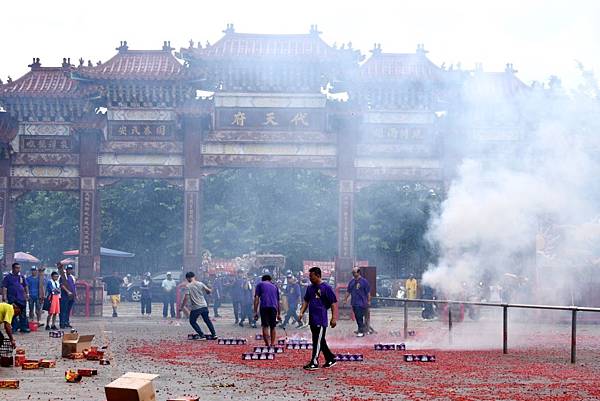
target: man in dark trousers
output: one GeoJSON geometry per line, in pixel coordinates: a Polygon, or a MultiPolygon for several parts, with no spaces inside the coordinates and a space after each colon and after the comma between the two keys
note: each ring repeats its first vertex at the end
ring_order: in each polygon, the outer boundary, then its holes
{"type": "Polygon", "coordinates": [[[322,368],[330,368],[336,364],[335,356],[328,347],[326,340],[326,329],[328,325],[328,309],[332,310],[332,317],[329,323],[332,329],[336,327],[337,299],[333,290],[330,286],[321,279],[322,273],[320,267],[312,267],[309,271],[309,277],[311,284],[307,289],[304,299],[299,318],[301,319],[308,308],[309,314],[309,323],[312,335],[313,348],[311,361],[303,368],[307,370],[314,370],[319,369],[318,358],[322,350],[325,360],[322,368]]]}
{"type": "Polygon", "coordinates": [[[76,299],[76,282],[73,273],[73,265],[67,265],[66,270],[60,279],[61,288],[60,311],[59,316],[60,324],[60,328],[71,328],[70,319],[71,311],[76,299]]]}
{"type": "Polygon", "coordinates": [[[246,279],[241,281],[241,289],[239,313],[239,323],[240,327],[243,327],[245,318],[247,319],[249,324],[252,328],[256,328],[256,322],[253,318],[252,309],[253,311],[254,291],[255,287],[253,274],[249,272],[246,279]]]}
{"type": "Polygon", "coordinates": [[[25,277],[21,273],[21,267],[19,263],[13,263],[11,267],[11,272],[4,276],[2,283],[2,301],[11,304],[16,304],[18,307],[18,313],[15,313],[12,322],[12,327],[13,331],[19,330],[23,333],[30,333],[26,310],[26,305],[29,298],[29,293],[25,277]]]}
{"type": "Polygon", "coordinates": [[[194,272],[187,272],[185,276],[188,283],[185,290],[183,299],[181,300],[180,310],[183,310],[188,301],[190,302],[190,310],[189,320],[190,324],[199,336],[199,340],[206,340],[206,337],[197,322],[198,318],[201,317],[211,333],[209,337],[211,339],[217,339],[215,329],[209,317],[208,305],[205,298],[205,294],[210,294],[212,290],[203,283],[203,282],[196,280],[194,272]]]}
{"type": "Polygon", "coordinates": [[[218,272],[216,277],[213,283],[212,290],[213,306],[214,318],[222,317],[218,312],[218,310],[222,303],[222,299],[224,295],[224,278],[222,273],[218,272]]]}
{"type": "Polygon", "coordinates": [[[353,279],[349,282],[346,295],[343,301],[344,306],[347,302],[348,298],[351,297],[351,304],[358,328],[357,337],[364,337],[368,330],[365,320],[371,299],[370,290],[370,286],[367,280],[361,276],[360,269],[361,268],[355,267],[352,270],[353,279]]]}
{"type": "Polygon", "coordinates": [[[142,317],[146,315],[149,319],[151,317],[152,307],[152,294],[151,290],[152,282],[151,273],[147,272],[140,285],[141,298],[140,302],[141,306],[141,311],[142,317]]]}
{"type": "Polygon", "coordinates": [[[288,303],[288,309],[284,320],[281,326],[285,331],[285,329],[290,319],[293,317],[296,323],[298,328],[302,325],[297,313],[297,309],[301,299],[301,290],[300,286],[297,282],[296,278],[292,276],[289,279],[285,291],[288,303]]]}
{"type": "MultiPolygon", "coordinates": [[[[229,288],[235,320],[234,324],[238,324],[243,320],[242,305],[242,298],[243,288],[246,282],[243,270],[237,270],[237,275],[232,282],[229,288]]],[[[251,320],[251,316],[249,314],[247,319],[251,320]]]]}
{"type": "Polygon", "coordinates": [[[256,287],[254,301],[254,321],[258,320],[259,314],[259,304],[260,306],[260,314],[263,337],[266,346],[276,346],[276,326],[278,321],[281,321],[280,312],[280,295],[278,287],[272,283],[270,274],[266,274],[262,276],[261,281],[256,287]]]}

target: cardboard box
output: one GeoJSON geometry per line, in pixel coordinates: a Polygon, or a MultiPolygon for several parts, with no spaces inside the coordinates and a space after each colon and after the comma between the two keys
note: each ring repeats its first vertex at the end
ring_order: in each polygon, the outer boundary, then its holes
{"type": "Polygon", "coordinates": [[[55,368],[56,366],[56,362],[55,360],[43,359],[40,362],[40,367],[43,368],[55,368]]]}
{"type": "Polygon", "coordinates": [[[23,370],[33,370],[38,369],[40,368],[40,364],[39,361],[35,360],[25,360],[21,365],[23,370]]]}
{"type": "Polygon", "coordinates": [[[107,401],[155,401],[156,397],[154,387],[152,381],[158,377],[158,375],[142,373],[129,372],[105,386],[105,392],[107,401]]]}
{"type": "Polygon", "coordinates": [[[78,368],[77,373],[83,377],[90,377],[98,374],[97,371],[97,369],[89,369],[85,368],[87,369],[79,369],[78,368]]]}
{"type": "Polygon", "coordinates": [[[0,389],[19,389],[19,380],[15,379],[1,379],[0,382],[0,389]]]}
{"type": "Polygon", "coordinates": [[[90,348],[94,335],[80,335],[76,333],[64,333],[62,341],[62,356],[67,357],[73,353],[83,353],[83,351],[90,348]]]}

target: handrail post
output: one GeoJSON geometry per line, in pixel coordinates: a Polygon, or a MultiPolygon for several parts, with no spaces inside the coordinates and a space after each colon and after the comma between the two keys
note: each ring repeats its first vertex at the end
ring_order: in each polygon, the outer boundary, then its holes
{"type": "Polygon", "coordinates": [[[577,319],[577,309],[575,308],[573,309],[572,310],[572,314],[571,347],[571,362],[572,364],[576,363],[576,341],[577,319]]]}
{"type": "Polygon", "coordinates": [[[452,328],[453,324],[452,319],[451,304],[447,304],[448,308],[448,320],[449,338],[449,343],[452,344],[452,328]]]}
{"type": "Polygon", "coordinates": [[[405,299],[403,307],[404,311],[404,315],[403,330],[404,339],[406,340],[408,336],[408,303],[405,299]]]}
{"type": "Polygon", "coordinates": [[[505,303],[505,305],[503,305],[503,354],[507,354],[508,352],[508,307],[505,303]]]}

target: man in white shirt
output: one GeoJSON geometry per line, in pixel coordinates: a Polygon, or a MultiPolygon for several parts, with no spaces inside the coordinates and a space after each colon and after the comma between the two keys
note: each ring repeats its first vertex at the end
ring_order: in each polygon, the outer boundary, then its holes
{"type": "Polygon", "coordinates": [[[161,286],[163,293],[163,317],[167,319],[168,315],[169,305],[171,318],[175,318],[175,309],[176,293],[177,281],[173,280],[171,272],[167,272],[165,281],[164,279],[161,286]]]}

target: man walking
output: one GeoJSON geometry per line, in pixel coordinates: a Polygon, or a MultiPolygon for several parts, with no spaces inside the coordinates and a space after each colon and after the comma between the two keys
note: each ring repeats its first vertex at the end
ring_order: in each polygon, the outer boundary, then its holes
{"type": "Polygon", "coordinates": [[[190,324],[200,337],[200,340],[206,340],[205,336],[197,322],[198,318],[200,315],[211,333],[210,339],[216,339],[217,337],[214,327],[209,317],[208,305],[205,298],[204,294],[210,294],[212,290],[202,282],[196,280],[194,272],[188,272],[185,276],[188,283],[186,287],[186,290],[179,309],[182,311],[189,298],[190,304],[190,311],[189,320],[190,324]]]}
{"type": "Polygon", "coordinates": [[[351,297],[351,304],[356,320],[358,326],[357,337],[364,337],[368,329],[366,325],[365,319],[367,315],[371,299],[370,290],[370,286],[368,282],[360,273],[360,268],[354,267],[352,270],[353,279],[349,282],[346,295],[343,301],[344,306],[347,302],[348,298],[351,297]]]}
{"type": "Polygon", "coordinates": [[[3,291],[2,296],[3,302],[7,302],[10,304],[17,304],[19,313],[15,314],[12,321],[12,327],[13,331],[19,330],[23,333],[29,333],[30,331],[27,318],[26,307],[29,297],[29,293],[25,278],[20,274],[21,268],[20,263],[12,263],[11,272],[5,276],[2,283],[3,291]]]}
{"type": "Polygon", "coordinates": [[[123,281],[118,275],[118,271],[113,271],[112,276],[103,277],[103,281],[106,286],[107,296],[110,298],[113,310],[112,317],[118,317],[117,310],[121,300],[120,297],[120,288],[123,282],[123,281]]]}
{"type": "Polygon", "coordinates": [[[36,321],[39,327],[40,324],[42,311],[41,312],[42,303],[44,296],[44,290],[46,286],[44,282],[40,283],[40,276],[37,268],[33,266],[29,277],[27,277],[26,281],[29,293],[28,308],[29,306],[29,320],[33,321],[35,316],[36,321]]]}
{"type": "Polygon", "coordinates": [[[161,285],[163,297],[163,318],[167,318],[169,310],[170,308],[170,314],[171,318],[176,318],[175,309],[176,295],[177,281],[173,280],[171,272],[166,272],[166,279],[162,281],[161,285]]]}
{"type": "Polygon", "coordinates": [[[284,329],[284,331],[291,317],[293,317],[296,323],[298,328],[302,326],[302,324],[298,317],[297,310],[301,297],[301,289],[295,277],[291,276],[288,280],[287,285],[285,291],[288,303],[288,309],[284,320],[281,326],[284,329]]]}
{"type": "Polygon", "coordinates": [[[76,293],[75,278],[73,275],[73,266],[69,264],[66,268],[66,273],[60,279],[61,288],[60,311],[59,316],[60,328],[71,328],[70,319],[71,311],[76,298],[76,293]]]}
{"type": "Polygon", "coordinates": [[[335,356],[328,347],[326,340],[326,329],[328,325],[328,309],[332,310],[332,317],[330,323],[331,328],[335,328],[337,323],[335,317],[337,313],[337,299],[333,290],[328,284],[322,281],[321,277],[322,273],[320,267],[312,267],[309,271],[309,277],[311,284],[307,289],[304,299],[299,318],[301,320],[306,310],[309,309],[309,323],[312,335],[312,340],[313,348],[311,361],[303,368],[307,370],[314,370],[319,369],[318,358],[322,350],[326,363],[322,366],[325,368],[330,368],[336,364],[335,356]]]}
{"type": "Polygon", "coordinates": [[[280,312],[280,295],[278,287],[272,283],[272,278],[268,273],[262,276],[261,281],[256,287],[254,299],[254,321],[258,320],[259,314],[259,304],[260,306],[260,315],[263,337],[266,346],[276,346],[276,326],[278,321],[281,321],[280,312]]]}

